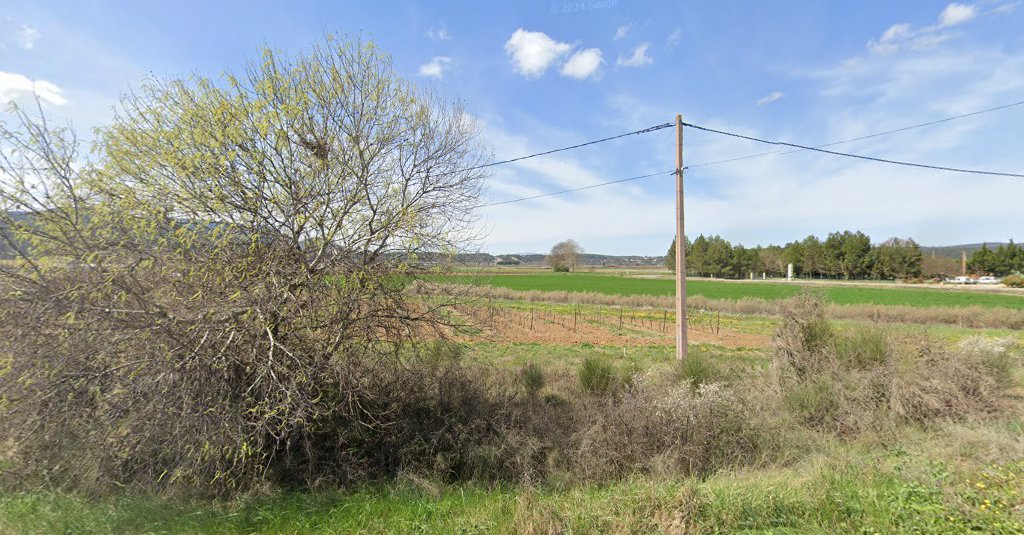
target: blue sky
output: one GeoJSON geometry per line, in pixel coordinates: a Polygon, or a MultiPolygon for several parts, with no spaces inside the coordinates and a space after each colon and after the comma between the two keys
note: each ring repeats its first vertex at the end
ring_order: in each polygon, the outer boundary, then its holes
{"type": "MultiPolygon", "coordinates": [[[[1024,100],[1024,7],[1007,0],[972,2],[653,2],[618,0],[406,3],[400,2],[148,2],[7,0],[0,7],[0,101],[23,100],[35,90],[51,115],[69,118],[80,131],[106,123],[120,93],[139,85],[145,75],[164,77],[238,70],[265,44],[284,51],[303,49],[327,31],[365,36],[393,55],[397,69],[412,80],[463,100],[499,160],[672,121],[678,112],[688,121],[769,139],[821,144],[1024,100]]],[[[861,229],[878,242],[895,235],[934,245],[1024,238],[1024,180],[918,170],[802,152],[694,168],[687,173],[687,234],[718,234],[749,246],[782,242],[841,229],[861,229]]],[[[481,210],[486,250],[494,253],[547,251],[555,241],[574,237],[587,251],[610,254],[663,254],[674,234],[673,177],[664,176],[481,210]]],[[[675,140],[670,129],[572,151],[495,168],[488,182],[487,201],[498,201],[673,169],[675,140]]],[[[1024,173],[1023,106],[927,128],[840,146],[842,150],[879,157],[1008,172],[1024,173]]],[[[694,164],[771,150],[757,144],[686,130],[685,163],[694,164]]]]}

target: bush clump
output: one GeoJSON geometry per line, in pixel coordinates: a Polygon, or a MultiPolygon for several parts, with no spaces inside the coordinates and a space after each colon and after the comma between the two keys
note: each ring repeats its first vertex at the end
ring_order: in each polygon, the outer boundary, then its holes
{"type": "Polygon", "coordinates": [[[587,412],[587,419],[578,434],[574,467],[578,477],[585,480],[606,480],[640,473],[657,475],[684,474],[706,474],[726,466],[753,462],[769,450],[774,441],[767,425],[747,410],[747,403],[734,392],[720,384],[706,384],[694,389],[687,385],[659,386],[645,376],[638,376],[624,392],[621,399],[603,398],[587,412]]]}
{"type": "Polygon", "coordinates": [[[1013,288],[1024,288],[1024,275],[1013,274],[1007,276],[1002,279],[1002,282],[1005,286],[1013,288]]]}
{"type": "Polygon", "coordinates": [[[544,388],[546,381],[545,375],[543,370],[537,363],[529,363],[521,370],[520,375],[524,387],[530,396],[536,396],[540,390],[544,388]]]}
{"type": "Polygon", "coordinates": [[[960,420],[996,412],[1002,405],[1012,368],[1006,351],[973,345],[951,347],[921,335],[895,335],[880,327],[858,327],[845,332],[835,329],[828,323],[820,297],[802,295],[783,305],[783,321],[775,336],[774,365],[785,408],[801,422],[809,427],[849,434],[899,423],[924,423],[944,419],[960,420]]]}
{"type": "Polygon", "coordinates": [[[584,392],[592,394],[604,394],[610,392],[616,377],[615,370],[612,364],[604,359],[596,357],[586,357],[581,365],[578,374],[580,386],[584,392]]]}
{"type": "Polygon", "coordinates": [[[676,363],[674,369],[674,375],[680,381],[688,382],[692,388],[697,389],[703,385],[713,383],[719,381],[722,377],[722,372],[714,363],[710,355],[698,346],[697,348],[691,348],[688,353],[687,358],[681,362],[676,363]]]}

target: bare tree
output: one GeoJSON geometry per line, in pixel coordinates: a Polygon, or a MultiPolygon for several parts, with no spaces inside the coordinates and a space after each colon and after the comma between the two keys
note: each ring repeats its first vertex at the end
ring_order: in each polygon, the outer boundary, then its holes
{"type": "Polygon", "coordinates": [[[549,266],[555,271],[568,272],[575,271],[578,266],[580,261],[580,257],[584,252],[583,248],[574,240],[568,239],[554,245],[546,260],[549,266]]]}
{"type": "Polygon", "coordinates": [[[330,36],[309,52],[286,58],[268,50],[241,75],[226,74],[223,79],[149,80],[140,92],[125,96],[112,125],[100,132],[95,164],[82,163],[74,134],[17,109],[18,124],[0,126],[0,235],[16,260],[0,266],[0,354],[9,372],[0,375],[3,421],[8,438],[19,437],[10,454],[18,469],[76,484],[140,482],[182,483],[230,490],[279,472],[306,481],[359,468],[345,448],[361,430],[377,425],[389,406],[367,385],[385,379],[410,339],[443,323],[436,301],[411,299],[405,289],[416,276],[419,255],[453,252],[470,242],[485,157],[471,120],[461,107],[419,90],[393,72],[390,59],[371,43],[330,36]]]}

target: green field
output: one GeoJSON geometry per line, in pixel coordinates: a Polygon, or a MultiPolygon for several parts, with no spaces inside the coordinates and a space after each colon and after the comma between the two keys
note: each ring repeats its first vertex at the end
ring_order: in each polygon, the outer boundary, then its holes
{"type": "MultiPolygon", "coordinates": [[[[670,296],[675,292],[674,280],[665,279],[639,278],[587,273],[548,273],[444,277],[446,280],[487,285],[521,291],[552,291],[591,292],[612,295],[637,295],[670,296]]],[[[813,289],[821,292],[827,301],[841,305],[869,304],[882,305],[899,305],[919,307],[963,307],[974,306],[1024,309],[1024,296],[952,289],[948,290],[917,288],[875,287],[824,284],[813,289]]],[[[791,297],[806,289],[807,285],[764,282],[703,280],[689,280],[687,286],[687,296],[702,296],[709,299],[737,299],[750,298],[773,300],[791,297]]]]}

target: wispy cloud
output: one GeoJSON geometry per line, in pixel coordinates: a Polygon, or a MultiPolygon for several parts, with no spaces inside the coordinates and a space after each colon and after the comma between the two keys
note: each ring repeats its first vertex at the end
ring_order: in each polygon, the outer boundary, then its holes
{"type": "Polygon", "coordinates": [[[676,46],[682,37],[683,33],[681,28],[677,28],[668,36],[667,41],[669,48],[676,46]]]}
{"type": "Polygon", "coordinates": [[[974,19],[979,13],[974,5],[951,3],[939,14],[938,21],[933,25],[917,29],[908,23],[901,23],[892,25],[877,39],[873,39],[868,42],[867,47],[873,54],[886,55],[894,53],[902,49],[921,50],[928,50],[952,37],[946,30],[954,26],[960,25],[974,19]]]}
{"type": "Polygon", "coordinates": [[[419,73],[421,76],[432,77],[440,79],[449,68],[451,63],[451,58],[444,56],[438,56],[433,58],[430,62],[424,64],[419,67],[419,73]]]}
{"type": "Polygon", "coordinates": [[[634,24],[630,23],[618,27],[613,37],[614,40],[620,40],[626,38],[630,32],[634,24]]]}
{"type": "Polygon", "coordinates": [[[597,74],[600,66],[604,61],[601,50],[597,48],[591,48],[575,52],[562,67],[560,74],[567,77],[582,80],[597,74]]]}
{"type": "Polygon", "coordinates": [[[1006,14],[1015,11],[1019,3],[1018,1],[1013,1],[1015,2],[1010,2],[996,6],[993,10],[993,12],[1006,14]]]}
{"type": "Polygon", "coordinates": [[[63,90],[53,83],[43,80],[33,80],[24,75],[0,71],[0,102],[7,103],[28,96],[36,96],[43,102],[56,106],[62,106],[68,104],[68,100],[63,95],[63,90]]]}
{"type": "Polygon", "coordinates": [[[36,42],[40,37],[40,32],[34,27],[27,25],[22,25],[18,32],[18,45],[25,50],[29,50],[33,48],[36,42]]]}
{"type": "Polygon", "coordinates": [[[768,95],[757,100],[757,105],[762,105],[777,101],[784,97],[784,93],[779,91],[775,91],[768,95]]]}
{"type": "Polygon", "coordinates": [[[647,55],[647,51],[650,45],[649,43],[643,43],[635,48],[631,56],[625,57],[620,55],[617,61],[617,65],[627,67],[640,67],[652,64],[654,59],[647,55]]]}
{"type": "Polygon", "coordinates": [[[535,78],[541,76],[544,72],[572,50],[573,46],[567,43],[557,41],[542,32],[528,31],[520,27],[512,35],[503,48],[511,58],[516,72],[528,78],[535,78]]]}
{"type": "Polygon", "coordinates": [[[424,34],[430,39],[443,41],[451,39],[451,36],[447,29],[443,24],[439,27],[430,27],[424,34]]]}

